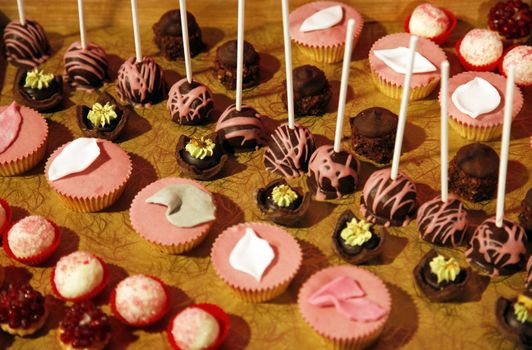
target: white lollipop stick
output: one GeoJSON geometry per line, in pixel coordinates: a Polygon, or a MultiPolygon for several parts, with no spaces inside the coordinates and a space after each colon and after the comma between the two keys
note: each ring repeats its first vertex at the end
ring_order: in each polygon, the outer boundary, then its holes
{"type": "Polygon", "coordinates": [[[508,78],[507,78],[505,99],[503,127],[501,145],[501,149],[499,169],[498,189],[497,194],[496,223],[499,228],[503,226],[504,210],[504,203],[506,186],[508,155],[509,151],[510,135],[512,119],[512,113],[514,89],[515,71],[514,65],[511,65],[507,71],[508,78]]]}
{"type": "Polygon", "coordinates": [[[191,65],[190,48],[189,43],[188,26],[187,15],[186,4],[186,0],[179,0],[180,8],[180,12],[182,31],[182,36],[184,52],[185,64],[187,81],[192,84],[192,70],[191,65]]]}
{"type": "Polygon", "coordinates": [[[242,92],[243,70],[243,65],[244,37],[244,16],[245,0],[238,0],[238,23],[237,46],[237,70],[236,93],[236,110],[239,111],[241,110],[242,102],[242,92]]]}
{"type": "Polygon", "coordinates": [[[131,0],[131,5],[132,15],[134,34],[135,45],[136,55],[136,62],[138,63],[142,61],[142,54],[140,37],[140,33],[138,20],[137,9],[137,1],[135,0],[131,0]]]}
{"type": "Polygon", "coordinates": [[[81,45],[84,50],[86,49],[86,33],[84,21],[84,13],[83,0],[78,0],[78,13],[79,19],[80,37],[81,45]]]}
{"type": "Polygon", "coordinates": [[[23,0],[17,0],[17,4],[19,17],[19,21],[21,25],[25,25],[26,23],[24,9],[24,5],[23,0]]]}
{"type": "Polygon", "coordinates": [[[291,41],[289,33],[289,24],[288,19],[289,7],[288,0],[282,0],[282,7],[283,29],[284,43],[285,55],[286,77],[287,98],[288,120],[288,124],[290,129],[294,129],[295,127],[294,105],[293,90],[293,81],[292,62],[291,41]]]}
{"type": "Polygon", "coordinates": [[[395,143],[392,165],[391,172],[391,179],[394,180],[397,178],[401,153],[402,144],[406,122],[408,102],[410,90],[410,86],[417,42],[418,37],[413,35],[410,37],[409,54],[409,60],[407,73],[404,80],[403,87],[403,91],[398,122],[398,126],[395,143]]]}
{"type": "Polygon", "coordinates": [[[449,61],[444,61],[441,66],[441,89],[440,93],[441,99],[441,199],[445,204],[448,200],[448,89],[449,67],[449,61]]]}
{"type": "Polygon", "coordinates": [[[352,51],[353,36],[354,26],[354,20],[350,19],[348,22],[345,43],[345,47],[342,70],[341,80],[341,84],[339,96],[337,119],[335,136],[334,147],[334,152],[341,152],[341,144],[343,127],[343,123],[345,111],[345,107],[348,83],[349,75],[349,69],[352,51]]]}

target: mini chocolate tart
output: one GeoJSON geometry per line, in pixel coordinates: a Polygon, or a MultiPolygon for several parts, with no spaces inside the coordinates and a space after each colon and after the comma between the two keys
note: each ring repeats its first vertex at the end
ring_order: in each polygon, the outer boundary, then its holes
{"type": "Polygon", "coordinates": [[[118,103],[111,95],[106,92],[101,93],[95,101],[103,106],[108,103],[114,107],[114,110],[117,115],[115,119],[111,120],[110,124],[103,127],[96,126],[88,119],[88,115],[92,107],[81,105],[77,105],[77,119],[78,125],[84,135],[90,137],[106,139],[111,141],[116,139],[120,135],[128,121],[129,115],[129,110],[118,103]]]}
{"type": "Polygon", "coordinates": [[[311,196],[308,192],[303,193],[303,192],[288,185],[284,179],[278,179],[269,183],[263,188],[259,188],[256,193],[256,201],[259,209],[265,217],[278,224],[286,226],[295,226],[305,215],[310,205],[311,196]],[[280,207],[272,200],[272,193],[275,187],[280,186],[281,185],[286,185],[296,193],[298,197],[287,207],[280,207]]]}
{"type": "Polygon", "coordinates": [[[425,255],[414,269],[413,274],[418,287],[423,291],[427,298],[433,302],[446,302],[455,299],[461,295],[464,291],[472,273],[470,267],[466,268],[461,268],[459,273],[456,277],[455,281],[450,282],[446,281],[438,283],[437,277],[431,270],[430,265],[429,265],[433,258],[437,257],[438,255],[436,251],[432,249],[425,255]]]}
{"type": "Polygon", "coordinates": [[[183,174],[198,180],[208,180],[213,178],[223,169],[228,157],[224,148],[222,140],[218,133],[215,133],[205,136],[205,139],[209,139],[213,141],[215,145],[212,156],[201,159],[193,157],[186,149],[187,144],[193,139],[185,135],[181,135],[177,144],[176,151],[176,156],[177,162],[183,174]]]}
{"type": "Polygon", "coordinates": [[[17,71],[14,82],[13,91],[14,98],[16,102],[41,112],[49,111],[59,106],[62,102],[64,97],[63,88],[63,78],[59,75],[54,75],[54,77],[47,88],[39,89],[35,88],[25,87],[26,75],[30,70],[21,68],[17,71]]]}
{"type": "Polygon", "coordinates": [[[515,341],[519,343],[522,348],[527,349],[532,349],[532,322],[527,322],[523,323],[518,320],[514,310],[514,306],[517,301],[516,297],[508,299],[503,297],[499,297],[496,304],[496,316],[499,326],[506,335],[515,341]]]}
{"type": "Polygon", "coordinates": [[[360,246],[354,245],[355,246],[350,245],[341,237],[341,233],[353,219],[359,220],[352,212],[351,210],[345,210],[340,216],[338,220],[332,236],[332,242],[333,246],[340,256],[346,261],[352,264],[360,264],[368,261],[379,255],[382,251],[384,243],[386,239],[387,233],[385,229],[375,231],[373,223],[370,229],[371,234],[371,238],[360,246]]]}

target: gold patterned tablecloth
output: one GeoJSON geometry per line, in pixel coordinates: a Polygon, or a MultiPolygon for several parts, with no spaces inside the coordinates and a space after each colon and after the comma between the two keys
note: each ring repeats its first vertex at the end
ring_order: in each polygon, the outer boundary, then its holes
{"type": "MultiPolygon", "coordinates": [[[[110,265],[111,277],[109,285],[96,301],[109,311],[107,303],[112,288],[128,274],[145,273],[159,277],[171,286],[172,308],[168,316],[154,326],[144,330],[132,330],[113,320],[113,336],[109,349],[157,349],[167,347],[164,329],[171,316],[190,302],[209,302],[218,304],[231,315],[232,329],[224,349],[318,349],[324,346],[319,337],[306,325],[297,311],[296,298],[299,287],[314,272],[326,266],[343,263],[330,246],[330,237],[339,213],[348,208],[359,214],[360,188],[354,196],[332,202],[313,202],[302,227],[287,230],[299,240],[304,252],[304,265],[286,293],[273,301],[255,305],[240,301],[216,276],[208,257],[214,238],[227,227],[236,223],[261,219],[253,198],[255,189],[276,177],[265,171],[262,162],[263,150],[240,154],[232,158],[219,179],[204,184],[216,195],[220,215],[207,239],[191,252],[176,257],[155,251],[134,232],[129,221],[128,209],[132,199],[138,191],[156,179],[180,174],[173,154],[179,134],[202,135],[214,130],[214,122],[202,127],[177,126],[169,117],[164,101],[149,109],[137,109],[119,143],[132,156],[134,172],[124,194],[114,206],[102,213],[82,214],[71,212],[50,189],[43,174],[44,162],[23,176],[0,178],[0,197],[7,199],[14,208],[15,220],[31,213],[49,217],[61,227],[63,238],[58,252],[42,266],[31,268],[12,262],[0,251],[0,263],[7,268],[8,281],[26,280],[46,295],[52,311],[45,328],[32,337],[22,339],[0,334],[0,348],[25,349],[56,349],[55,332],[66,305],[51,296],[50,278],[51,268],[60,256],[78,249],[92,251],[100,256],[110,265]]],[[[411,270],[431,245],[419,239],[415,222],[406,227],[389,229],[391,236],[381,257],[366,268],[384,279],[391,290],[393,306],[390,322],[374,349],[406,348],[419,349],[512,349],[515,345],[498,332],[494,315],[495,300],[499,295],[512,296],[520,291],[524,282],[524,272],[502,279],[476,278],[462,303],[439,304],[429,302],[416,287],[411,270]]],[[[439,191],[439,106],[434,92],[430,97],[410,104],[401,164],[401,169],[417,182],[419,202],[427,201],[439,191]]],[[[282,33],[280,23],[272,23],[247,32],[246,37],[261,54],[261,85],[244,92],[244,101],[272,118],[270,128],[286,118],[279,92],[284,76],[282,33]]],[[[370,78],[367,54],[372,43],[385,34],[401,30],[402,25],[368,23],[353,56],[346,114],[351,117],[367,107],[381,106],[398,113],[399,101],[390,99],[379,93],[370,78]]],[[[513,124],[507,192],[506,211],[509,218],[516,220],[520,202],[531,184],[530,175],[532,168],[529,141],[531,130],[531,89],[525,92],[525,107],[513,124]]],[[[202,23],[204,36],[210,50],[193,59],[194,77],[211,87],[216,97],[216,117],[234,100],[234,93],[226,91],[210,72],[216,45],[235,36],[234,32],[213,28],[217,23],[202,23]]],[[[76,92],[69,95],[64,110],[46,115],[50,128],[47,156],[57,147],[81,134],[75,119],[75,106],[80,103],[91,105],[96,98],[95,94],[76,92]]],[[[312,130],[320,144],[333,140],[341,65],[320,65],[332,84],[333,96],[328,113],[322,117],[307,117],[297,120],[312,130]]],[[[134,53],[132,32],[110,27],[88,32],[90,40],[102,45],[110,55],[114,74],[122,61],[134,53]]],[[[152,33],[146,28],[142,33],[144,53],[153,56],[164,67],[167,80],[172,83],[184,75],[184,63],[165,61],[151,41],[152,33]]],[[[57,74],[62,72],[62,56],[68,46],[77,36],[50,35],[55,55],[44,66],[57,74]]],[[[0,105],[11,103],[15,69],[0,61],[0,80],[3,84],[0,105]]],[[[474,225],[495,212],[495,200],[469,207],[474,225]]],[[[451,76],[461,70],[451,45],[466,29],[460,24],[446,47],[451,63],[451,76]]],[[[468,142],[450,130],[450,156],[468,142]]],[[[310,62],[294,50],[294,66],[310,62]]],[[[374,168],[363,163],[362,184],[374,168]]],[[[348,148],[349,125],[346,117],[344,129],[344,146],[348,148]]],[[[445,249],[447,253],[462,258],[460,251],[445,249]]],[[[116,96],[114,83],[104,88],[116,96]]],[[[293,182],[306,187],[305,178],[293,182]]],[[[499,152],[499,142],[491,142],[492,146],[499,152]]]]}

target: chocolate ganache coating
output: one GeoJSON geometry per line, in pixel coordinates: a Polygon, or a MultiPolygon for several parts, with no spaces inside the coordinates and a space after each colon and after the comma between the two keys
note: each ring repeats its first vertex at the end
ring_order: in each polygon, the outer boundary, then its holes
{"type": "Polygon", "coordinates": [[[163,70],[152,58],[146,57],[140,62],[136,62],[136,57],[133,56],[123,63],[118,72],[118,92],[121,99],[130,103],[136,106],[144,106],[148,107],[152,104],[161,100],[164,96],[166,88],[165,82],[163,76],[163,70]]]}
{"type": "MultiPolygon", "coordinates": [[[[226,42],[217,49],[217,58],[219,62],[225,66],[233,68],[237,67],[237,40],[231,40],[226,42]]],[[[259,60],[259,56],[254,47],[248,42],[244,40],[244,52],[243,56],[244,60],[244,65],[250,65],[257,64],[259,60]]]]}
{"type": "Polygon", "coordinates": [[[523,227],[527,233],[527,235],[532,235],[532,187],[527,192],[525,197],[521,203],[521,210],[519,215],[519,219],[520,223],[523,227]]]}
{"type": "Polygon", "coordinates": [[[99,87],[108,76],[107,72],[108,66],[107,56],[102,47],[89,42],[84,50],[80,42],[73,42],[64,55],[65,70],[69,81],[74,86],[90,90],[99,87]]]}
{"type": "Polygon", "coordinates": [[[396,180],[391,179],[391,168],[386,168],[374,172],[368,179],[364,187],[361,199],[361,211],[368,221],[386,226],[404,226],[410,222],[415,213],[416,203],[416,187],[414,182],[407,176],[399,171],[396,180]]]}
{"type": "Polygon", "coordinates": [[[239,112],[234,104],[228,107],[220,117],[216,126],[216,132],[219,132],[227,144],[235,149],[253,149],[267,144],[267,136],[261,115],[253,108],[244,104],[239,112]]]}
{"type": "Polygon", "coordinates": [[[532,292],[532,256],[530,256],[527,262],[526,268],[527,272],[527,276],[526,283],[525,285],[528,291],[532,292]]]}
{"type": "Polygon", "coordinates": [[[516,224],[508,220],[503,220],[503,225],[499,228],[496,224],[496,217],[491,217],[478,226],[469,244],[469,248],[466,252],[466,257],[470,263],[475,264],[491,276],[506,275],[510,275],[522,270],[525,264],[526,246],[527,239],[523,228],[516,224]]]}
{"type": "Polygon", "coordinates": [[[328,86],[328,82],[324,73],[324,72],[315,66],[311,65],[305,65],[297,67],[293,70],[293,83],[294,93],[295,97],[303,97],[314,96],[322,93],[324,89],[328,86]]]}
{"type": "MultiPolygon", "coordinates": [[[[184,57],[181,18],[179,9],[174,9],[168,11],[162,15],[158,22],[153,25],[154,37],[155,44],[161,49],[161,53],[169,60],[173,60],[184,57]]],[[[190,54],[192,58],[202,51],[205,45],[202,40],[202,35],[201,30],[195,18],[191,13],[187,11],[187,20],[190,54]]]]}
{"type": "Polygon", "coordinates": [[[268,146],[264,154],[264,164],[267,170],[289,178],[295,178],[307,172],[310,159],[315,149],[315,145],[313,136],[309,129],[296,123],[294,129],[290,129],[288,124],[281,124],[272,134],[268,146]]]}
{"type": "Polygon", "coordinates": [[[362,111],[356,117],[351,119],[351,123],[352,131],[362,136],[369,138],[378,138],[396,133],[398,120],[397,115],[387,109],[379,107],[373,107],[362,111]]]}
{"type": "Polygon", "coordinates": [[[184,78],[175,83],[170,89],[167,103],[167,107],[174,121],[179,124],[188,125],[197,125],[206,121],[213,109],[214,105],[214,101],[210,90],[204,85],[194,80],[190,83],[184,78]]]}
{"type": "Polygon", "coordinates": [[[460,148],[455,157],[456,162],[459,168],[469,175],[479,178],[493,177],[497,177],[499,165],[499,158],[496,152],[490,147],[481,143],[473,143],[460,148]]]}
{"type": "Polygon", "coordinates": [[[27,68],[34,68],[39,66],[49,58],[50,50],[50,46],[44,30],[40,24],[30,19],[26,19],[26,23],[23,25],[17,20],[12,21],[5,27],[3,36],[4,40],[7,59],[15,65],[27,68]]]}

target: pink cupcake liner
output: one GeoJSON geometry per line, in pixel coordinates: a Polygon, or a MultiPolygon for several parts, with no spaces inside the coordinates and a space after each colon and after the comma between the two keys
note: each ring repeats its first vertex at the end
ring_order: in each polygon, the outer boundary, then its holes
{"type": "MultiPolygon", "coordinates": [[[[455,29],[457,22],[456,16],[450,11],[446,9],[442,8],[440,8],[447,16],[448,17],[450,22],[448,27],[446,31],[445,31],[441,34],[435,37],[431,38],[426,38],[428,39],[439,45],[442,45],[448,38],[454,29],[455,29]]],[[[406,33],[410,33],[409,27],[409,23],[411,18],[411,15],[409,15],[404,24],[404,29],[406,33]]]]}

